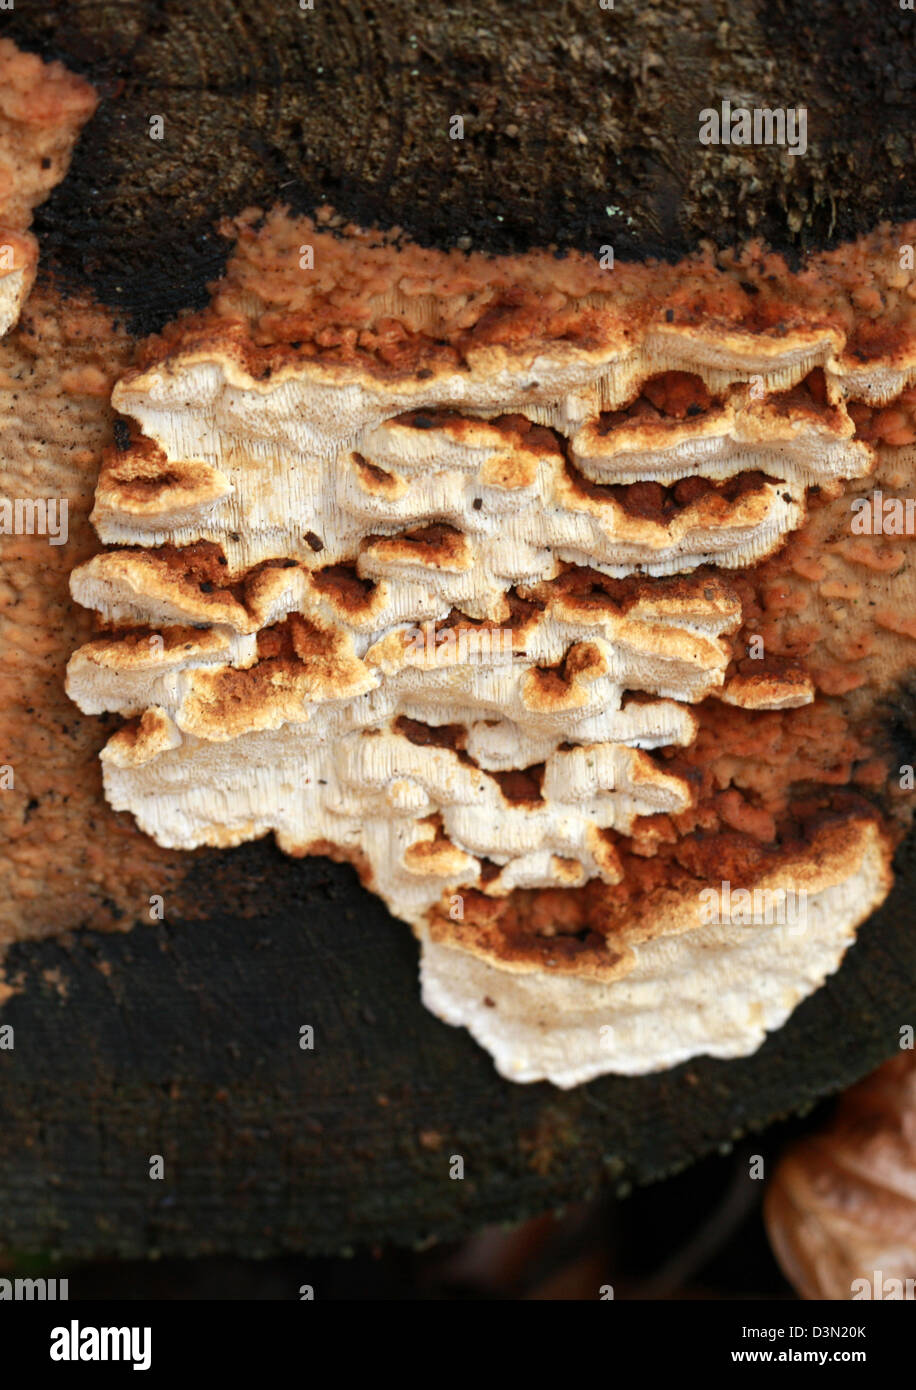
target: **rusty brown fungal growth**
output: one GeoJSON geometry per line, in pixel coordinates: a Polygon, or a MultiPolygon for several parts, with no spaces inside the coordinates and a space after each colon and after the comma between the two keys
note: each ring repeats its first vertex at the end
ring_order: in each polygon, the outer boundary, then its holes
{"type": "Polygon", "coordinates": [[[58,63],[43,63],[37,56],[20,52],[12,41],[0,38],[0,335],[15,323],[34,280],[37,262],[37,243],[29,231],[33,210],[65,176],[73,147],[80,130],[96,109],[97,97],[91,85],[58,63]]]}

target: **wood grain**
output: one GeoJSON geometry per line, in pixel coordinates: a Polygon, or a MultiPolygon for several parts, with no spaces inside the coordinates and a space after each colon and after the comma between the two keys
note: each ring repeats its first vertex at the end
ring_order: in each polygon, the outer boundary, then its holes
{"type": "Polygon", "coordinates": [[[902,220],[914,212],[912,23],[898,5],[855,0],[754,0],[618,1],[612,11],[593,0],[465,0],[439,7],[408,0],[315,0],[311,11],[292,0],[29,0],[0,18],[2,33],[89,76],[103,96],[101,107],[79,145],[71,173],[40,216],[44,258],[68,283],[89,280],[108,306],[122,306],[142,331],[157,327],[185,306],[202,304],[226,250],[213,230],[216,220],[247,205],[271,206],[279,198],[306,212],[328,201],[349,218],[403,227],[422,242],[509,251],[548,244],[590,250],[611,243],[617,257],[681,256],[705,236],[725,245],[758,233],[786,253],[853,237],[885,218],[902,220]],[[699,111],[725,98],[752,104],[808,107],[809,152],[798,159],[773,146],[741,151],[697,143],[699,111]],[[464,115],[465,139],[449,139],[449,119],[464,115]],[[164,139],[150,139],[150,116],[165,118],[164,139]]]}
{"type": "Polygon", "coordinates": [[[358,887],[351,870],[320,860],[289,861],[265,843],[199,861],[198,892],[224,900],[205,923],[166,922],[117,936],[80,933],[68,943],[49,941],[13,947],[9,965],[21,974],[22,991],[3,1012],[15,1031],[15,1051],[0,1051],[0,1231],[9,1246],[54,1248],[70,1256],[101,1254],[334,1251],[362,1242],[454,1237],[485,1222],[509,1220],[585,1197],[602,1185],[649,1181],[850,1083],[896,1050],[899,1026],[916,1020],[916,942],[910,906],[916,859],[911,842],[892,898],[864,929],[841,971],[750,1059],[726,1063],[701,1058],[668,1072],[640,1078],[604,1078],[570,1092],[505,1083],[465,1032],[438,1023],[418,1002],[415,947],[407,930],[358,887]],[[149,1181],[149,1158],[165,1157],[165,1180],[149,1181]],[[449,1179],[450,1156],[464,1156],[465,1180],[449,1179]],[[300,1027],[315,1027],[314,1051],[299,1049],[300,1027]]]}

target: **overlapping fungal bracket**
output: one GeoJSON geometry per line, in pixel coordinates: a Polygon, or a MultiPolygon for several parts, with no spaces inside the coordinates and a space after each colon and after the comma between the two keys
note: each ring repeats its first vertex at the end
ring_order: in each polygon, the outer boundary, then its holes
{"type": "MultiPolygon", "coordinates": [[[[729,569],[752,563],[770,552],[804,517],[804,488],[869,473],[875,461],[872,448],[853,438],[854,428],[834,382],[830,404],[823,372],[760,404],[743,384],[714,402],[699,375],[669,373],[650,378],[627,409],[580,416],[585,403],[575,397],[549,409],[536,401],[518,403],[553,426],[537,425],[522,412],[484,419],[450,411],[417,409],[378,420],[369,412],[354,438],[340,450],[334,421],[306,430],[277,418],[277,403],[269,396],[248,438],[241,437],[226,399],[212,396],[212,419],[181,418],[181,448],[195,448],[195,457],[171,458],[180,442],[165,431],[157,446],[144,437],[122,452],[110,451],[102,469],[93,520],[104,542],[187,545],[203,539],[220,545],[233,573],[282,554],[313,568],[358,559],[361,576],[434,586],[441,599],[481,617],[496,616],[507,582],[530,583],[556,576],[562,563],[591,566],[613,576],[683,572],[709,562],[729,569]]],[[[169,391],[151,386],[143,397],[127,386],[115,393],[116,401],[150,422],[149,398],[166,411],[169,391]]]]}
{"type": "MultiPolygon", "coordinates": [[[[756,1008],[748,971],[722,987],[744,949],[732,926],[702,936],[684,888],[635,906],[610,935],[587,925],[579,949],[556,896],[602,883],[611,895],[627,885],[619,848],[637,827],[679,816],[695,804],[696,778],[658,750],[690,746],[697,728],[692,706],[714,696],[755,711],[789,709],[812,701],[813,682],[797,662],[737,670],[734,640],[745,614],[730,575],[771,555],[805,522],[807,489],[838,498],[846,480],[867,480],[877,457],[849,410],[850,399],[885,405],[916,377],[912,282],[882,261],[891,233],[855,255],[874,270],[868,288],[832,253],[794,279],[756,252],[735,266],[627,267],[612,282],[584,258],[494,260],[426,252],[354,230],[343,238],[277,214],[257,234],[240,222],[240,248],[208,311],[175,324],[115,387],[113,403],[129,419],[103,461],[92,520],[108,549],[74,571],[71,592],[109,626],[70,660],[68,690],[83,710],[126,717],[102,754],[107,797],[166,846],[231,845],[272,831],[290,853],[337,852],[424,939],[424,998],[447,1019],[469,1025],[508,1075],[570,1084],[604,1069],[641,1071],[701,1050],[729,1056],[748,1050],[836,965],[857,923],[886,890],[886,846],[871,820],[849,821],[841,836],[772,861],[771,881],[797,879],[813,854],[830,922],[800,942],[766,1008],[756,1008]],[[482,907],[464,914],[465,901],[532,913],[540,925],[509,940],[482,907]],[[620,1006],[626,1042],[603,1054],[595,1018],[620,1006]],[[311,237],[316,271],[292,273],[284,257],[311,237]],[[669,1006],[670,1049],[646,1042],[669,1006]],[[883,295],[884,319],[873,313],[868,293],[883,295]],[[554,1004],[567,1021],[547,1025],[554,1004]]],[[[750,950],[756,968],[768,948],[766,932],[750,950]]]]}

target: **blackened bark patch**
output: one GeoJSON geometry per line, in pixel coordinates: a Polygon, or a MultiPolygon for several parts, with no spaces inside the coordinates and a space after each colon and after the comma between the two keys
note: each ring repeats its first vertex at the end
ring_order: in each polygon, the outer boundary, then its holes
{"type": "Polygon", "coordinates": [[[908,171],[912,117],[912,15],[893,3],[847,0],[730,4],[726,27],[702,0],[684,0],[675,23],[658,24],[654,6],[633,7],[625,24],[590,0],[529,7],[458,0],[446,9],[408,0],[390,0],[382,21],[368,5],[326,6],[314,24],[295,4],[250,7],[241,25],[234,0],[150,9],[145,0],[47,1],[0,14],[0,31],[31,51],[62,60],[95,83],[103,102],[78,144],[70,173],[35,219],[45,262],[65,288],[91,286],[105,303],[122,309],[138,332],[154,331],[185,308],[203,307],[228,250],[214,228],[221,217],[282,200],[304,213],[330,202],[345,221],[401,227],[421,244],[508,253],[542,245],[592,252],[611,244],[618,259],[680,257],[708,237],[723,246],[757,234],[788,255],[859,235],[882,220],[912,217],[916,196],[908,171]],[[731,89],[756,95],[761,105],[808,107],[809,152],[795,159],[773,146],[742,151],[698,144],[699,112],[731,89]],[[453,142],[431,113],[443,108],[443,82],[453,110],[466,113],[465,139],[453,142]],[[164,139],[150,139],[149,115],[165,119],[164,139]]]}

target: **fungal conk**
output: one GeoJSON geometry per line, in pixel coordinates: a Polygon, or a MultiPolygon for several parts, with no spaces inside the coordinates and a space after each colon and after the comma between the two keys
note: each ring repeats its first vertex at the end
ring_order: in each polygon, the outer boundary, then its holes
{"type": "Polygon", "coordinates": [[[72,573],[72,592],[106,627],[71,658],[67,690],[83,711],[124,716],[102,753],[107,798],[166,847],[231,846],[273,832],[284,851],[343,856],[421,940],[423,999],[443,1020],[468,1027],[509,1079],[573,1085],[603,1072],[641,1073],[698,1055],[745,1056],[838,966],[858,926],[889,890],[891,851],[907,817],[897,770],[884,753],[877,710],[914,664],[911,569],[907,537],[855,533],[853,500],[912,490],[916,433],[916,282],[897,254],[916,227],[893,228],[812,258],[797,274],[757,246],[668,265],[601,265],[585,255],[495,257],[420,249],[388,234],[349,228],[343,235],[281,211],[232,223],[237,248],[206,312],[185,316],[147,344],[112,393],[121,420],[100,474],[92,520],[106,548],[72,573]]]}

